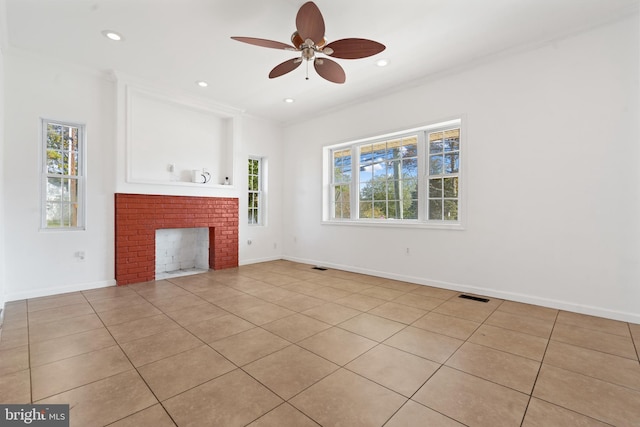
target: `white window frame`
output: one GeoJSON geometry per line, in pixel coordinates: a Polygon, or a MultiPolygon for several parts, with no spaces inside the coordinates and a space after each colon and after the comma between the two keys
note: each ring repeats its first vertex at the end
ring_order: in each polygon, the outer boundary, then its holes
{"type": "Polygon", "coordinates": [[[396,132],[323,147],[323,205],[322,224],[339,225],[400,227],[434,228],[463,230],[465,226],[466,218],[464,158],[467,149],[462,117],[459,117],[396,132]],[[359,146],[405,137],[413,135],[418,136],[418,215],[417,219],[398,219],[386,218],[382,219],[366,218],[359,218],[359,150],[359,146]],[[428,216],[429,200],[429,150],[427,138],[428,134],[454,128],[460,128],[459,168],[457,174],[441,174],[452,177],[455,175],[458,179],[458,220],[430,220],[428,216]],[[333,155],[334,151],[340,151],[346,149],[351,149],[350,210],[351,218],[334,218],[334,212],[335,189],[333,155]]]}
{"type": "Polygon", "coordinates": [[[249,156],[248,161],[258,161],[258,173],[255,175],[248,173],[247,178],[248,183],[247,188],[247,216],[248,214],[247,222],[249,226],[263,226],[265,222],[265,190],[264,192],[265,184],[264,180],[265,174],[264,175],[265,165],[265,158],[258,156],[249,156]],[[257,201],[258,205],[256,209],[257,213],[255,222],[251,221],[252,216],[248,213],[252,208],[250,205],[252,199],[250,194],[254,194],[254,197],[257,197],[257,201]],[[250,184],[252,176],[257,176],[258,180],[258,190],[256,191],[251,189],[250,184]]]}
{"type": "Polygon", "coordinates": [[[81,231],[86,229],[86,125],[80,123],[42,118],[40,119],[41,133],[40,149],[41,169],[41,220],[40,229],[43,231],[81,231]],[[78,153],[77,160],[79,164],[77,171],[77,175],[67,175],[52,173],[48,172],[47,157],[47,152],[48,148],[47,139],[47,130],[49,124],[78,128],[79,129],[78,144],[78,153]],[[47,186],[48,178],[52,178],[75,179],[77,183],[77,217],[75,226],[59,226],[53,227],[48,225],[47,218],[47,186]]]}

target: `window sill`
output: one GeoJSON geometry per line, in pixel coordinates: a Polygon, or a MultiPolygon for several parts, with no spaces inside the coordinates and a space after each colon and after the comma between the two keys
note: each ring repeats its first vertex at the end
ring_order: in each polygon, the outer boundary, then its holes
{"type": "Polygon", "coordinates": [[[324,225],[349,226],[368,227],[407,228],[435,229],[448,230],[456,230],[461,231],[466,229],[461,223],[455,223],[451,224],[447,223],[426,222],[410,221],[396,221],[386,220],[382,221],[352,220],[325,220],[320,223],[324,225]]]}
{"type": "Polygon", "coordinates": [[[82,226],[83,227],[66,227],[52,228],[42,227],[38,230],[41,232],[50,233],[69,232],[73,232],[86,231],[86,227],[82,226]]]}

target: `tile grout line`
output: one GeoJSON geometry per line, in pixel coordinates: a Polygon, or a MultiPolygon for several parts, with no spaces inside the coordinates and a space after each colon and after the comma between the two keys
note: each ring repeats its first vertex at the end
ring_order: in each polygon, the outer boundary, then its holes
{"type": "Polygon", "coordinates": [[[27,323],[27,344],[28,348],[27,355],[28,360],[29,378],[29,386],[30,400],[31,404],[34,404],[33,397],[33,383],[31,363],[31,350],[30,333],[30,329],[31,325],[29,319],[29,312],[28,308],[29,302],[28,298],[25,302],[25,307],[27,323]]]}
{"type": "Polygon", "coordinates": [[[548,348],[551,341],[551,337],[555,328],[560,311],[558,310],[556,314],[552,328],[550,332],[540,364],[530,392],[528,401],[524,411],[520,425],[522,426],[526,417],[532,398],[533,400],[533,395],[537,384],[540,373],[542,369],[548,348]]]}
{"type": "MultiPolygon", "coordinates": [[[[252,378],[271,392],[283,400],[283,404],[284,403],[289,401],[283,399],[276,393],[264,384],[243,369],[243,366],[239,366],[234,362],[219,352],[214,348],[209,343],[205,342],[196,335],[192,333],[182,325],[178,324],[181,328],[185,329],[188,333],[194,336],[199,340],[206,346],[219,355],[234,366],[235,366],[235,369],[215,377],[182,391],[179,393],[164,400],[167,400],[173,398],[198,387],[232,372],[238,370],[240,370],[252,378]]],[[[162,401],[160,401],[142,375],[138,372],[140,376],[156,398],[165,411],[176,425],[178,424],[173,418],[166,407],[164,405],[162,401]]],[[[221,307],[214,304],[214,303],[205,300],[206,302],[219,308],[227,313],[236,316],[236,314],[232,313],[221,307]]],[[[256,361],[275,353],[283,349],[280,349],[266,355],[265,355],[258,359],[256,361]]],[[[243,331],[233,334],[222,339],[230,338],[230,336],[234,336],[247,331],[243,331]]],[[[254,324],[254,328],[248,329],[251,330],[257,328],[264,329],[259,325],[254,324]]],[[[161,314],[167,315],[167,313],[158,307],[157,308],[163,313],[161,314]]],[[[193,350],[189,349],[177,354],[181,354],[193,350]]],[[[247,295],[251,295],[247,293],[238,289],[235,289],[247,295]]],[[[174,356],[176,355],[172,355],[162,359],[157,360],[163,360],[174,356]]],[[[290,342],[289,341],[290,345],[284,348],[286,348],[296,344],[290,342]]],[[[192,292],[181,287],[181,288],[190,293],[193,294],[192,292]]],[[[246,364],[245,366],[255,362],[253,361],[246,364]]],[[[253,323],[245,319],[242,319],[248,322],[253,324],[253,323]]],[[[261,415],[257,419],[265,415],[266,413],[261,415]]],[[[139,369],[134,366],[137,371],[139,369]]],[[[149,363],[154,363],[158,361],[156,361],[149,363]]],[[[171,320],[175,322],[172,318],[171,320]]],[[[272,332],[266,331],[270,333],[272,332]]],[[[281,404],[277,406],[281,406],[281,404]]],[[[252,422],[256,420],[252,420],[252,422]]]]}
{"type": "MultiPolygon", "coordinates": [[[[131,364],[136,371],[140,374],[137,367],[135,367],[129,358],[124,351],[120,346],[119,342],[116,340],[115,339],[102,320],[97,314],[97,313],[93,307],[92,305],[92,309],[96,315],[101,321],[101,322],[105,328],[112,337],[114,340],[116,344],[123,352],[123,353],[127,359],[131,364]]],[[[158,402],[158,403],[162,404],[162,403],[157,397],[146,381],[142,375],[140,375],[140,376],[147,386],[151,391],[158,402]]],[[[239,369],[243,370],[243,372],[248,373],[246,374],[250,375],[248,372],[244,371],[244,369],[240,366],[236,365],[236,364],[225,357],[223,356],[225,355],[220,355],[230,362],[239,369]]],[[[346,368],[346,363],[345,366],[337,365],[338,366],[338,370],[341,368],[343,368],[348,371],[353,372],[346,368]]],[[[278,350],[268,355],[263,356],[256,360],[259,360],[272,354],[281,350],[278,350]]],[[[158,307],[155,308],[158,308],[161,312],[162,314],[166,315],[167,313],[158,307]]],[[[206,343],[201,340],[196,336],[203,344],[209,346],[210,348],[210,345],[206,343]]],[[[376,344],[372,349],[380,345],[381,344],[380,342],[376,342],[376,344]]],[[[375,383],[376,382],[372,380],[361,376],[363,378],[367,380],[371,381],[375,383]]],[[[184,329],[187,329],[182,326],[183,325],[178,324],[176,324],[180,327],[184,329]]],[[[400,329],[403,330],[408,326],[411,326],[406,324],[405,324],[404,328],[400,329]]],[[[323,357],[322,356],[315,354],[317,353],[311,352],[313,354],[319,357],[323,357]]],[[[260,328],[263,329],[261,325],[255,325],[254,323],[255,326],[260,328]]],[[[101,379],[103,379],[111,377],[117,375],[117,374],[107,377],[101,379]]],[[[70,390],[81,387],[82,386],[78,386],[71,389],[70,390]]],[[[185,390],[178,394],[181,394],[189,390],[185,390]]],[[[331,327],[339,327],[336,325],[331,325],[331,327]]],[[[90,384],[101,380],[97,380],[90,383],[87,383],[90,384]]],[[[291,343],[291,345],[295,345],[297,346],[297,344],[293,343],[291,343]]],[[[267,387],[267,386],[263,384],[267,389],[272,390],[267,387]]],[[[202,384],[200,384],[193,387],[191,388],[194,388],[200,385],[202,384]]],[[[331,301],[325,301],[325,303],[329,303],[331,301]]],[[[315,382],[314,383],[315,385],[318,381],[322,380],[321,379],[315,382]]],[[[393,393],[398,393],[390,389],[388,390],[395,392],[393,393]]],[[[253,361],[247,364],[247,365],[254,362],[256,361],[253,361]]],[[[140,411],[137,412],[140,412],[145,409],[149,409],[147,408],[145,408],[140,411]]],[[[208,301],[207,302],[212,304],[214,305],[216,305],[208,301]]],[[[133,415],[134,414],[130,414],[126,417],[133,415]]],[[[191,334],[190,331],[187,330],[187,332],[191,334]]],[[[353,373],[359,376],[360,376],[359,374],[355,373],[353,373]]],[[[256,379],[261,385],[262,383],[256,379]]],[[[212,348],[217,353],[219,354],[216,350],[212,348]]],[[[173,356],[167,356],[167,358],[171,357],[173,356]]],[[[167,359],[165,358],[161,359],[158,360],[160,360],[167,359]]],[[[151,303],[152,304],[151,302],[147,300],[147,302],[151,303]]],[[[185,350],[185,352],[189,351],[190,350],[185,350]]],[[[346,331],[352,333],[354,332],[348,331],[346,331]]],[[[310,351],[308,350],[307,350],[303,348],[303,349],[307,351],[310,351]]],[[[308,387],[307,388],[311,387],[313,384],[308,387]]],[[[364,313],[366,312],[361,312],[361,314],[364,313]]],[[[146,338],[144,337],[143,337],[139,339],[146,338]]],[[[337,371],[333,371],[332,373],[336,372],[337,371]]],[[[332,374],[331,373],[327,375],[327,376],[332,374]]],[[[171,320],[175,322],[172,318],[171,320]]],[[[135,290],[133,291],[137,293],[135,290]]],[[[190,293],[192,292],[188,291],[186,292],[190,292],[190,293]]],[[[303,347],[299,347],[299,346],[297,347],[301,348],[303,347]]],[[[328,361],[332,363],[334,362],[328,361]]],[[[276,395],[278,394],[274,392],[276,395]]],[[[164,409],[164,405],[162,405],[163,407],[164,409]]],[[[89,304],[91,305],[90,301],[89,304]]],[[[180,354],[183,353],[182,351],[180,354]]],[[[357,356],[360,357],[361,355],[357,356]]],[[[322,378],[326,378],[326,375],[325,377],[322,378]]],[[[346,321],[350,319],[345,320],[346,321]]],[[[319,333],[323,331],[318,332],[319,333]]],[[[88,385],[87,384],[83,384],[86,385],[88,385]]],[[[191,389],[190,387],[189,391],[191,389]]],[[[300,394],[302,392],[301,390],[300,394]]],[[[288,401],[289,400],[285,401],[288,402],[288,401]]],[[[217,378],[220,376],[216,377],[217,378]]],[[[165,410],[166,412],[166,407],[165,410]]],[[[142,298],[144,298],[143,296],[142,298]]],[[[231,314],[233,314],[232,312],[231,314]]],[[[269,332],[268,330],[267,332],[269,332]]],[[[399,330],[398,332],[400,332],[399,330]]],[[[325,360],[327,360],[326,358],[325,360]]],[[[153,363],[152,361],[151,363],[153,363]]],[[[145,299],[146,301],[146,298],[145,299]]]]}
{"type": "MultiPolygon", "coordinates": [[[[564,344],[569,345],[583,349],[621,358],[628,360],[636,361],[635,357],[634,359],[622,355],[593,348],[583,346],[583,345],[555,339],[554,341],[564,344]]],[[[589,331],[609,335],[615,337],[622,338],[626,338],[621,336],[600,331],[586,328],[581,328],[583,327],[572,325],[568,325],[570,326],[589,331]]],[[[636,349],[635,344],[633,338],[631,338],[631,343],[635,351],[636,349]]],[[[561,321],[560,324],[564,324],[561,321]]]]}
{"type": "Polygon", "coordinates": [[[579,415],[581,417],[587,418],[597,423],[612,427],[620,427],[599,419],[597,419],[589,415],[584,414],[575,410],[559,405],[556,403],[537,397],[535,398],[537,399],[544,402],[548,404],[562,409],[571,413],[579,415]]]}
{"type": "Polygon", "coordinates": [[[640,337],[638,337],[637,341],[636,339],[631,328],[631,326],[630,322],[626,322],[631,338],[631,340],[633,344],[636,351],[636,356],[638,360],[639,364],[640,362],[640,337]]]}
{"type": "MultiPolygon", "coordinates": [[[[346,366],[354,360],[373,350],[378,347],[382,344],[388,339],[400,332],[405,330],[409,326],[413,326],[414,323],[424,317],[430,313],[434,312],[433,310],[439,306],[454,298],[453,296],[445,300],[436,307],[435,307],[430,310],[426,310],[426,313],[422,316],[412,323],[407,324],[403,322],[398,322],[403,324],[402,328],[393,334],[382,341],[372,340],[376,342],[376,343],[373,347],[361,354],[357,356],[353,359],[343,365],[337,365],[339,368],[321,379],[317,380],[311,385],[298,393],[294,397],[316,384],[323,379],[330,375],[334,373],[341,368],[349,372],[351,372],[365,379],[381,386],[387,389],[399,394],[399,393],[384,386],[368,378],[350,370],[346,366]]],[[[521,426],[523,424],[530,404],[533,397],[533,392],[538,381],[542,368],[544,364],[544,360],[550,344],[552,334],[558,324],[558,320],[560,311],[558,311],[555,316],[554,323],[546,343],[542,358],[539,368],[530,393],[529,394],[529,399],[527,405],[523,414],[523,418],[521,422],[521,426]]],[[[226,360],[233,364],[238,369],[244,372],[253,378],[248,372],[244,370],[242,366],[239,366],[215,350],[215,348],[212,348],[211,345],[205,342],[196,335],[192,333],[184,326],[178,323],[172,318],[165,311],[161,309],[138,293],[135,290],[133,291],[154,307],[160,310],[161,313],[169,318],[181,328],[189,334],[197,339],[202,343],[210,348],[226,360]]],[[[480,326],[487,324],[486,322],[489,317],[499,309],[499,307],[506,301],[502,301],[483,321],[479,323],[478,327],[465,339],[461,345],[457,347],[455,351],[432,373],[430,377],[426,379],[424,383],[413,393],[412,397],[416,394],[418,390],[426,384],[447,362],[449,360],[455,355],[466,342],[470,342],[469,339],[477,330],[480,326]]],[[[256,324],[234,313],[230,312],[223,308],[218,306],[214,303],[201,297],[195,293],[177,284],[167,280],[170,283],[175,286],[176,286],[185,291],[190,295],[195,296],[209,304],[222,309],[222,310],[249,322],[253,324],[255,327],[260,328],[264,331],[274,334],[267,330],[261,325],[256,324]]],[[[33,392],[31,372],[31,359],[30,355],[31,349],[31,344],[29,339],[30,335],[30,325],[29,321],[28,300],[27,301],[26,309],[27,311],[27,340],[28,348],[29,368],[30,382],[31,386],[30,390],[31,394],[31,398],[33,398],[33,392]]],[[[133,364],[124,351],[120,346],[120,344],[114,339],[116,344],[124,354],[127,359],[142,379],[148,388],[156,398],[156,399],[161,405],[167,414],[169,414],[169,417],[173,419],[164,406],[159,400],[149,385],[139,372],[137,367],[133,366],[133,364]]],[[[259,299],[267,303],[279,305],[275,302],[274,302],[263,299],[250,293],[245,290],[239,288],[235,288],[231,286],[225,285],[225,287],[238,291],[246,295],[249,295],[259,299]]],[[[107,327],[102,319],[95,310],[92,304],[87,300],[92,309],[93,313],[99,318],[103,326],[108,332],[113,339],[113,336],[107,327]]],[[[387,304],[385,303],[395,302],[396,299],[408,294],[412,294],[412,291],[403,291],[402,294],[396,297],[392,300],[386,300],[382,305],[387,304]]],[[[640,353],[638,346],[631,333],[631,339],[636,353],[636,357],[638,357],[640,353]]],[[[385,423],[386,423],[403,407],[412,398],[410,397],[397,409],[385,423]]],[[[275,353],[283,349],[279,349],[267,355],[263,356],[259,358],[254,361],[247,363],[245,366],[275,353]]],[[[504,328],[498,326],[490,325],[495,327],[512,331],[525,334],[530,335],[525,332],[504,328]]],[[[292,316],[296,314],[300,314],[305,315],[301,312],[292,309],[293,313],[289,315],[284,317],[285,318],[292,316]]],[[[596,329],[574,325],[575,326],[584,329],[601,332],[605,332],[596,329]]],[[[338,325],[350,320],[348,319],[336,325],[330,325],[329,329],[330,328],[334,327],[345,330],[338,325]]],[[[323,305],[330,303],[340,304],[335,302],[335,300],[323,300],[323,305]]],[[[558,406],[572,412],[579,414],[583,416],[588,417],[588,416],[564,407],[557,405],[558,406]]],[[[330,287],[334,289],[342,289],[340,288],[334,288],[330,285],[324,286],[321,283],[316,285],[321,288],[330,287]]],[[[398,290],[391,288],[386,288],[377,284],[376,284],[367,289],[375,287],[379,287],[396,291],[398,290]]],[[[282,402],[281,404],[255,419],[258,419],[270,412],[281,406],[282,406],[282,402]]],[[[360,314],[369,312],[376,309],[378,307],[373,307],[366,311],[356,310],[361,312],[360,314]]],[[[351,292],[349,295],[367,295],[360,292],[354,292],[348,291],[351,292]]],[[[356,334],[356,335],[369,339],[371,339],[367,337],[351,331],[346,330],[347,332],[356,334]]],[[[290,341],[290,345],[285,348],[295,345],[300,348],[302,348],[295,342],[291,343],[290,341]]],[[[272,390],[255,378],[253,379],[257,381],[269,390],[272,390]]],[[[319,357],[323,357],[311,351],[303,348],[304,350],[309,351],[313,354],[319,357]]],[[[296,293],[299,295],[307,295],[298,291],[291,291],[296,293]]],[[[391,321],[395,321],[393,319],[389,319],[383,316],[377,316],[391,321]]],[[[158,360],[163,360],[167,358],[175,356],[176,355],[172,355],[158,360]]],[[[502,350],[494,349],[500,351],[511,354],[514,354],[506,351],[502,350]]],[[[433,331],[429,331],[440,335],[447,336],[433,331]]],[[[286,400],[282,399],[283,401],[288,403],[291,398],[286,400]]],[[[312,335],[314,336],[324,331],[320,331],[312,335]]],[[[179,354],[190,351],[191,349],[178,353],[179,354]]],[[[185,390],[175,396],[177,396],[189,390],[185,390]]],[[[421,356],[415,355],[416,356],[424,359],[429,360],[421,356]]],[[[123,418],[129,417],[134,414],[130,414],[123,418]]],[[[275,287],[280,288],[279,286],[268,284],[275,287]]],[[[627,321],[627,327],[630,329],[629,323],[627,321]]],[[[210,381],[221,376],[220,374],[219,376],[209,380],[210,381]]],[[[275,271],[275,268],[273,273],[282,274],[275,271]]],[[[397,304],[406,305],[400,302],[399,301],[397,304]]],[[[197,387],[203,383],[195,386],[190,389],[197,387]]],[[[282,319],[283,318],[272,320],[275,321],[282,319]]],[[[304,279],[305,283],[309,280],[304,279]]],[[[86,301],[86,296],[82,294],[85,299],[86,301]]],[[[303,339],[306,339],[312,337],[310,336],[303,339]]],[[[406,350],[397,349],[400,351],[404,351],[406,350]]],[[[600,380],[605,382],[610,383],[608,381],[600,380]]],[[[620,335],[612,334],[611,335],[619,336],[620,335]]],[[[449,316],[448,314],[444,314],[442,315],[449,316]]],[[[414,353],[406,352],[409,354],[413,354],[414,353]]],[[[257,279],[252,279],[255,280],[262,282],[257,279]]],[[[313,319],[311,316],[306,316],[308,317],[313,319]]],[[[486,380],[488,381],[493,383],[493,381],[486,380]]],[[[273,392],[278,396],[278,393],[273,392]]],[[[137,413],[143,411],[143,410],[136,412],[137,413]]],[[[556,405],[555,402],[551,404],[556,405]]],[[[270,321],[265,324],[271,323],[270,321]]],[[[243,277],[249,277],[248,275],[243,277]]],[[[359,280],[358,283],[362,283],[359,280]]],[[[521,315],[518,312],[517,315],[521,315]]],[[[359,317],[359,314],[355,315],[359,317]]],[[[452,317],[460,318],[456,316],[452,317]]],[[[262,283],[267,283],[266,281],[262,283]]],[[[463,317],[459,319],[464,319],[463,317]]],[[[237,335],[236,333],[232,335],[237,335]]],[[[537,336],[536,334],[532,336],[537,336]]],[[[568,345],[573,345],[572,343],[568,345]]],[[[584,347],[576,346],[582,348],[584,347]]],[[[597,351],[596,349],[592,351],[597,351]]],[[[604,354],[609,354],[608,352],[604,354]]],[[[455,369],[454,367],[450,369],[455,369]]],[[[480,376],[476,378],[481,378],[480,376]]],[[[494,383],[500,385],[502,384],[494,383]]],[[[335,363],[330,361],[331,363],[335,363]]],[[[146,366],[146,364],[142,366],[146,366]]],[[[590,417],[588,418],[594,419],[590,417]]],[[[419,402],[416,403],[420,404],[419,402]]],[[[155,362],[149,362],[154,363],[155,362]]]]}
{"type": "MultiPolygon", "coordinates": [[[[137,367],[133,363],[127,354],[116,339],[95,310],[94,310],[96,315],[103,325],[103,326],[112,338],[120,350],[131,366],[136,372],[139,377],[144,383],[147,388],[152,394],[156,400],[158,405],[159,403],[165,412],[176,426],[177,424],[171,415],[166,409],[156,394],[139,371],[137,367]]],[[[119,421],[138,413],[148,409],[154,406],[156,404],[143,408],[139,411],[129,414],[124,417],[117,420],[114,420],[112,424],[119,421]]],[[[100,379],[94,382],[100,381],[122,373],[119,373],[114,375],[100,379]]]]}
{"type": "MultiPolygon", "coordinates": [[[[280,404],[266,413],[262,414],[255,419],[250,421],[247,425],[253,422],[269,413],[286,403],[290,405],[310,419],[317,424],[317,422],[308,415],[301,411],[297,408],[289,403],[289,400],[295,396],[295,395],[288,399],[283,398],[277,393],[265,384],[263,384],[260,380],[256,378],[243,368],[257,361],[265,358],[271,355],[290,347],[293,346],[300,348],[297,344],[289,341],[284,338],[274,334],[280,338],[290,343],[286,347],[277,350],[261,357],[246,364],[241,366],[236,364],[236,363],[229,359],[227,357],[220,353],[208,343],[201,340],[204,344],[210,348],[226,360],[236,367],[235,369],[231,371],[213,378],[209,380],[181,392],[176,395],[171,397],[172,398],[180,395],[201,385],[214,380],[236,370],[240,370],[264,387],[283,401],[280,404]]],[[[263,328],[262,329],[262,325],[257,325],[253,323],[248,320],[236,315],[236,314],[229,312],[225,309],[219,306],[214,303],[207,301],[209,303],[223,310],[228,313],[238,317],[250,323],[254,324],[255,328],[248,329],[250,330],[259,328],[269,333],[273,334],[273,333],[263,328]]],[[[217,341],[231,337],[247,331],[242,331],[223,338],[217,341]]],[[[295,312],[290,315],[286,317],[294,316],[293,315],[298,313],[295,312]]],[[[314,384],[321,380],[321,379],[308,386],[310,387],[314,384]]],[[[329,375],[336,371],[332,371],[332,372],[328,374],[324,377],[322,379],[329,375]]],[[[247,295],[251,295],[247,293],[238,289],[241,292],[245,293],[247,295]]],[[[165,407],[165,412],[169,413],[167,409],[165,407]]],[[[165,315],[166,313],[160,309],[165,315]]],[[[197,335],[196,338],[201,339],[197,335]]],[[[278,320],[280,319],[275,319],[278,320]]],[[[311,353],[314,354],[316,353],[311,353]]],[[[163,406],[164,409],[164,405],[163,406]]]]}
{"type": "MultiPolygon", "coordinates": [[[[428,381],[436,375],[453,355],[458,352],[460,348],[464,345],[473,334],[484,322],[478,322],[479,324],[469,336],[465,340],[461,340],[458,338],[454,338],[462,341],[462,343],[453,351],[449,357],[441,363],[430,360],[431,359],[424,358],[425,360],[429,360],[436,363],[439,363],[440,365],[415,391],[401,407],[385,422],[385,424],[389,422],[397,412],[399,412],[401,408],[405,406],[407,402],[411,401],[423,406],[443,416],[456,422],[465,425],[461,421],[453,418],[448,415],[441,412],[435,409],[423,404],[420,402],[413,400],[413,397],[426,385],[428,381]]],[[[455,297],[453,296],[446,300],[445,300],[440,304],[429,311],[423,316],[419,320],[423,317],[427,316],[429,313],[433,313],[436,308],[455,297]]],[[[406,353],[411,354],[417,357],[423,357],[410,352],[406,353]]],[[[438,334],[438,333],[437,332],[429,331],[430,332],[438,334]]],[[[400,349],[396,349],[400,351],[405,351],[400,349]]],[[[439,334],[444,336],[448,336],[443,334],[439,334]]],[[[474,375],[474,377],[481,378],[474,375]]],[[[459,372],[463,372],[463,371],[458,370],[459,372]]],[[[500,306],[498,305],[496,309],[500,306]]],[[[454,315],[450,317],[455,317],[454,315]]],[[[467,318],[463,320],[468,320],[467,318]]],[[[455,337],[451,337],[449,338],[453,338],[455,337]]],[[[464,372],[466,374],[469,373],[464,372]]]]}
{"type": "MultiPolygon", "coordinates": [[[[389,389],[385,386],[383,386],[368,378],[362,376],[346,368],[346,365],[352,361],[352,360],[351,360],[344,365],[339,365],[327,359],[322,356],[317,354],[314,352],[303,347],[302,347],[296,343],[291,343],[290,341],[291,345],[284,348],[287,348],[293,346],[295,346],[305,351],[309,351],[309,352],[317,357],[321,358],[337,366],[338,366],[338,368],[319,379],[314,382],[297,393],[289,398],[290,399],[283,399],[283,401],[287,403],[308,417],[313,421],[317,423],[317,422],[307,414],[303,412],[298,408],[292,405],[289,401],[295,397],[296,396],[302,393],[325,378],[341,369],[344,369],[357,375],[366,380],[370,381],[383,387],[395,393],[398,393],[393,390],[389,389]]],[[[239,369],[240,369],[259,383],[276,395],[282,399],[282,397],[265,384],[264,384],[256,378],[252,376],[249,372],[244,369],[244,367],[239,367],[239,369]]],[[[248,363],[243,366],[247,366],[257,361],[265,358],[280,351],[284,350],[285,349],[281,349],[266,355],[265,355],[253,361],[248,363]]],[[[364,353],[359,355],[355,358],[353,360],[361,356],[372,350],[381,344],[381,343],[376,341],[376,345],[364,353]]],[[[322,331],[319,331],[307,337],[303,338],[303,340],[319,334],[327,329],[326,329],[322,331]]],[[[323,300],[325,305],[326,304],[330,303],[334,303],[336,302],[332,301],[323,300]]],[[[333,327],[338,327],[339,329],[339,324],[335,325],[329,324],[330,326],[328,329],[330,329],[333,327]]],[[[284,317],[288,317],[292,316],[296,314],[300,314],[305,315],[300,312],[295,312],[289,316],[284,317]]],[[[271,332],[261,327],[264,325],[257,325],[257,327],[259,327],[264,330],[268,332],[271,332]]],[[[350,331],[346,331],[352,333],[353,333],[360,336],[363,336],[356,333],[350,331]]],[[[300,295],[306,295],[306,294],[298,292],[296,292],[300,295]]],[[[340,323],[343,323],[351,319],[351,318],[344,320],[344,321],[340,323]]],[[[401,330],[405,329],[408,325],[405,324],[403,328],[401,330]]],[[[256,420],[260,418],[267,414],[264,414],[257,418],[256,419],[256,420]]],[[[359,314],[354,315],[352,318],[358,316],[359,314]]],[[[360,314],[367,313],[361,311],[360,314]]],[[[276,321],[280,319],[277,319],[273,321],[276,321]]],[[[365,338],[369,339],[370,338],[364,337],[365,338]]],[[[399,394],[400,396],[405,397],[403,396],[399,394]]],[[[318,285],[321,286],[323,285],[318,285]]],[[[356,310],[359,311],[361,310],[356,310]]],[[[319,319],[314,319],[317,320],[319,319]]],[[[284,337],[279,337],[282,338],[284,337]]],[[[409,400],[408,398],[407,401],[409,400]]]]}

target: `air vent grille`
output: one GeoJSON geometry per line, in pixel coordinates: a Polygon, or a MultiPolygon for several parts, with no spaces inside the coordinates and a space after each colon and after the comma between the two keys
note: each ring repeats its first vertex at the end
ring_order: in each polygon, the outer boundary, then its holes
{"type": "Polygon", "coordinates": [[[485,298],[478,297],[470,295],[462,294],[458,296],[460,297],[459,298],[467,299],[480,302],[486,303],[490,301],[489,299],[485,298]]]}

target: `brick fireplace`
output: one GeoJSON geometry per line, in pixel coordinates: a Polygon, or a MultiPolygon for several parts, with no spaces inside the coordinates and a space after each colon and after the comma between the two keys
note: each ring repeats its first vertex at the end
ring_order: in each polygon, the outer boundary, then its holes
{"type": "Polygon", "coordinates": [[[155,280],[155,229],[208,227],[209,231],[209,268],[217,270],[238,267],[238,198],[231,198],[149,195],[115,193],[115,277],[118,285],[122,285],[155,280]]]}

